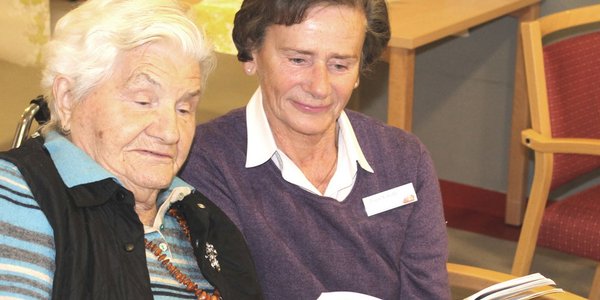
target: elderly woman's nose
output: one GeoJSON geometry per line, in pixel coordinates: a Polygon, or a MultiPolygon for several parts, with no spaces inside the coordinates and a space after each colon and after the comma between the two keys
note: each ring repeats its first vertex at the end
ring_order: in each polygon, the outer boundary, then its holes
{"type": "Polygon", "coordinates": [[[319,64],[315,64],[312,68],[307,80],[307,88],[314,98],[321,99],[326,97],[330,93],[331,84],[328,70],[326,65],[319,64]]]}
{"type": "Polygon", "coordinates": [[[170,109],[164,109],[158,110],[151,125],[149,126],[148,131],[149,134],[160,139],[166,143],[174,143],[178,141],[180,137],[179,133],[178,118],[178,114],[176,110],[172,108],[170,109]]]}

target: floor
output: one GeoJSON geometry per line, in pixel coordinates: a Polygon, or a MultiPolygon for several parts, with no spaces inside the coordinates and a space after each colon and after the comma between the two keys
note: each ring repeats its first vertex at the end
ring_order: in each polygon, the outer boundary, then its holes
{"type": "MultiPolygon", "coordinates": [[[[448,223],[449,247],[449,262],[470,265],[510,273],[513,258],[520,229],[503,223],[505,194],[447,181],[441,180],[440,184],[443,198],[445,215],[448,223]]],[[[583,296],[587,296],[597,263],[587,259],[580,258],[543,248],[537,248],[531,270],[531,274],[538,272],[554,280],[558,286],[571,292],[583,296]]]]}

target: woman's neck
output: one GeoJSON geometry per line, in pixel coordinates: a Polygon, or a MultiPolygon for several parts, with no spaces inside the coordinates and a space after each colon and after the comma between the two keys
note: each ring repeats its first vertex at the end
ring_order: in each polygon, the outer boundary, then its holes
{"type": "Polygon", "coordinates": [[[321,136],[285,135],[285,136],[274,134],[276,143],[279,149],[285,153],[298,167],[309,181],[323,194],[335,172],[337,164],[337,130],[332,131],[321,136]]]}
{"type": "Polygon", "coordinates": [[[138,216],[141,222],[145,225],[151,226],[153,224],[158,211],[157,205],[157,201],[158,191],[155,191],[143,193],[136,193],[134,190],[133,192],[135,200],[135,205],[134,209],[138,216]]]}

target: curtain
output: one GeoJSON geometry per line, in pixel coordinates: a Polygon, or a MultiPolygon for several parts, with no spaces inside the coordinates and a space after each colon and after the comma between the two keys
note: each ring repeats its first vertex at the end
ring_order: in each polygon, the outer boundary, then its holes
{"type": "Polygon", "coordinates": [[[203,0],[191,5],[189,12],[192,18],[198,27],[203,28],[206,34],[215,47],[215,51],[227,54],[238,54],[232,40],[231,35],[235,13],[240,9],[242,0],[203,0]]]}
{"type": "Polygon", "coordinates": [[[0,59],[25,66],[31,66],[40,64],[42,46],[48,41],[50,34],[50,19],[49,0],[0,0],[0,59]]]}

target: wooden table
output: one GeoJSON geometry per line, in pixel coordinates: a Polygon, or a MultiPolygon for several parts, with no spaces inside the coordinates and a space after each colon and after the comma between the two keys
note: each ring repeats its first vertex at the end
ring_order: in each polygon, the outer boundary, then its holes
{"type": "MultiPolygon", "coordinates": [[[[539,0],[388,0],[388,5],[391,27],[391,37],[386,55],[389,63],[388,106],[387,123],[408,130],[412,130],[412,120],[415,56],[415,51],[419,47],[446,37],[462,33],[473,27],[507,15],[515,16],[520,22],[536,19],[539,15],[539,0]]],[[[506,223],[520,226],[524,210],[524,192],[527,175],[527,152],[520,142],[521,131],[527,127],[529,122],[529,114],[520,35],[517,33],[516,61],[509,161],[509,173],[507,193],[506,223]]]]}

